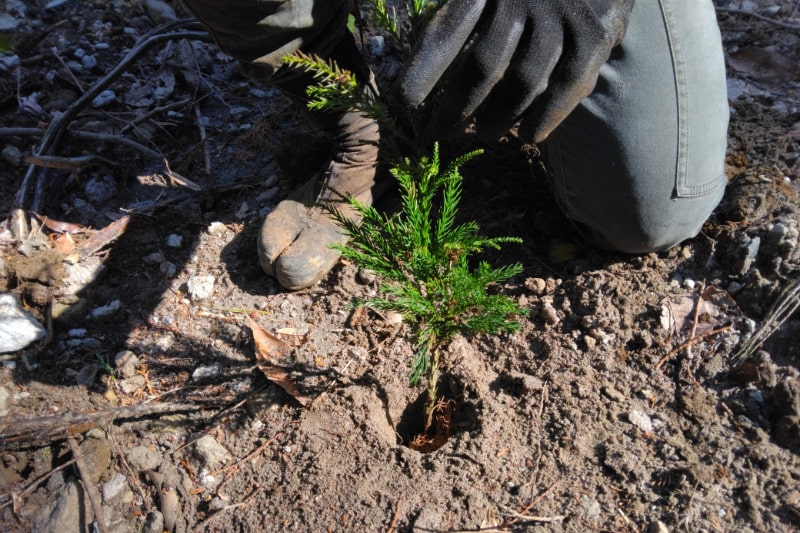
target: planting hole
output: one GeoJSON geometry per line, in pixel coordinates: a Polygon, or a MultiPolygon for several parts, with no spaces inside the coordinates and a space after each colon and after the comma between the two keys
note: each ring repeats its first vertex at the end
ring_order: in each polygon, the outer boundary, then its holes
{"type": "Polygon", "coordinates": [[[448,441],[450,437],[460,432],[476,430],[480,427],[475,406],[452,392],[461,390],[457,379],[449,376],[442,376],[439,382],[440,398],[434,410],[431,427],[425,430],[425,423],[426,419],[425,408],[428,393],[423,391],[415,401],[408,405],[401,417],[396,429],[401,438],[404,445],[421,453],[428,453],[438,450],[448,441]]]}

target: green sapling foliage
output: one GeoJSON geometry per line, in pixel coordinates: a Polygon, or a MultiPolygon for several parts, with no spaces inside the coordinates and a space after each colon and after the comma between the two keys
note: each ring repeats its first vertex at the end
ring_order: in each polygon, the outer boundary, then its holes
{"type": "Polygon", "coordinates": [[[373,22],[390,36],[404,54],[411,50],[417,39],[420,31],[439,7],[444,4],[446,0],[409,0],[405,1],[406,22],[399,20],[395,7],[388,7],[386,0],[368,0],[368,6],[373,22]]]}
{"type": "Polygon", "coordinates": [[[365,304],[375,308],[393,310],[402,314],[412,328],[416,349],[411,366],[411,383],[417,383],[422,377],[427,379],[428,393],[426,428],[430,426],[432,413],[437,401],[437,386],[442,348],[455,334],[514,332],[521,326],[513,319],[524,312],[512,298],[489,291],[492,287],[521,272],[521,264],[493,267],[483,260],[472,269],[469,258],[477,253],[510,242],[522,242],[517,237],[480,237],[476,222],[456,223],[463,182],[458,168],[481,151],[469,152],[442,168],[437,144],[431,157],[422,157],[415,161],[407,159],[391,170],[399,185],[402,198],[402,211],[392,214],[385,214],[352,198],[349,205],[361,216],[360,224],[344,213],[334,210],[337,221],[349,235],[349,242],[337,246],[343,255],[361,267],[374,271],[383,281],[380,296],[366,300],[365,304]]]}
{"type": "MultiPolygon", "coordinates": [[[[440,360],[444,345],[456,334],[514,332],[520,328],[514,317],[524,312],[512,298],[491,291],[493,287],[521,272],[521,264],[493,267],[483,260],[474,265],[469,261],[476,254],[505,243],[522,241],[511,237],[480,237],[476,222],[456,223],[462,188],[461,166],[481,152],[476,150],[457,158],[446,167],[441,166],[438,144],[431,155],[405,158],[391,170],[398,183],[402,197],[402,211],[394,214],[384,214],[353,199],[348,199],[351,210],[347,212],[337,210],[335,205],[326,205],[350,239],[347,243],[337,246],[343,256],[363,268],[374,271],[382,280],[381,295],[363,302],[372,307],[400,312],[411,326],[416,348],[411,366],[410,381],[415,384],[424,378],[427,382],[426,431],[430,428],[437,403],[440,360]]],[[[307,87],[308,107],[313,110],[360,112],[378,121],[383,133],[392,133],[395,140],[404,138],[392,117],[381,101],[359,86],[353,74],[330,61],[298,52],[283,59],[288,64],[312,73],[318,84],[307,87]]],[[[412,29],[418,27],[446,0],[409,0],[406,4],[412,29]]],[[[385,0],[369,0],[383,19],[383,26],[408,45],[412,35],[400,29],[396,16],[388,14],[385,0]]],[[[384,134],[382,156],[398,151],[384,134]]]]}

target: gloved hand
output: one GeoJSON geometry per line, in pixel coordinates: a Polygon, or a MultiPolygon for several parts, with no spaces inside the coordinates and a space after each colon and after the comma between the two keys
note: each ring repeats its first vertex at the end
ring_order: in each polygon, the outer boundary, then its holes
{"type": "Polygon", "coordinates": [[[400,96],[407,105],[418,106],[431,94],[437,83],[444,82],[441,102],[434,108],[433,135],[448,136],[474,119],[477,133],[486,139],[497,139],[521,119],[520,135],[535,142],[541,141],[594,89],[600,68],[609,58],[612,48],[621,42],[634,0],[449,0],[434,16],[418,42],[399,81],[400,96]]]}

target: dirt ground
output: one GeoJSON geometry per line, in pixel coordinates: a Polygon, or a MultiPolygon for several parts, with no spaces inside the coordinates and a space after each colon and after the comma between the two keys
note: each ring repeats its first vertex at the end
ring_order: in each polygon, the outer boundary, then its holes
{"type": "MultiPolygon", "coordinates": [[[[390,315],[352,310],[352,300],[376,292],[379,282],[344,262],[316,287],[289,294],[261,272],[255,260],[255,238],[262,216],[322,163],[326,149],[318,134],[278,91],[247,80],[213,45],[187,39],[160,40],[111,81],[106,100],[82,106],[55,145],[40,187],[34,172],[21,205],[14,202],[46,127],[101,79],[145,34],[169,17],[155,1],[3,2],[3,12],[20,22],[0,65],[0,212],[5,219],[18,204],[48,221],[15,241],[10,217],[1,235],[0,289],[13,293],[49,330],[45,341],[0,358],[0,529],[4,531],[448,531],[767,532],[800,530],[800,319],[791,313],[743,365],[735,367],[731,357],[773,320],[771,305],[798,300],[800,188],[800,10],[795,0],[716,1],[728,62],[731,117],[727,196],[697,237],[667,252],[633,257],[592,250],[561,223],[544,182],[530,171],[535,149],[511,137],[487,146],[482,158],[466,166],[464,217],[476,220],[487,234],[521,236],[525,241],[490,258],[496,265],[521,260],[526,270],[501,288],[529,311],[518,334],[457,338],[448,348],[441,388],[456,408],[451,435],[439,450],[423,454],[406,446],[419,429],[422,388],[407,384],[411,352],[407,327],[390,315]],[[265,377],[256,360],[252,322],[291,346],[285,362],[306,406],[265,377]]],[[[368,58],[387,77],[398,63],[390,50],[368,58]]],[[[476,146],[468,140],[443,147],[451,155],[476,146]]]]}

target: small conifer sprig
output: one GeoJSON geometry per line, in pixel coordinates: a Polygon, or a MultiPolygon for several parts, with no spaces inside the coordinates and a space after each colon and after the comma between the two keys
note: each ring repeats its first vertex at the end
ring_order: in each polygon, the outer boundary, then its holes
{"type": "Polygon", "coordinates": [[[434,145],[433,156],[420,158],[416,163],[407,159],[391,170],[400,187],[403,209],[389,216],[352,198],[349,205],[361,216],[360,225],[344,212],[334,211],[334,215],[349,237],[349,243],[337,246],[343,256],[361,267],[372,270],[384,281],[380,296],[365,300],[364,305],[400,312],[411,326],[416,348],[411,366],[410,381],[416,384],[422,377],[427,379],[428,395],[426,411],[426,430],[429,426],[438,395],[437,387],[441,352],[445,344],[456,334],[514,332],[521,326],[513,319],[524,312],[509,296],[489,293],[490,288],[522,272],[520,263],[494,268],[484,261],[471,270],[469,259],[474,254],[505,243],[522,241],[512,237],[480,237],[476,222],[456,223],[462,179],[458,168],[481,152],[469,152],[441,169],[438,145],[434,145]]]}
{"type": "Polygon", "coordinates": [[[298,50],[293,54],[282,57],[285,64],[312,74],[317,83],[306,87],[306,94],[308,98],[307,107],[311,110],[338,112],[358,111],[375,120],[385,129],[394,133],[398,132],[394,119],[381,101],[359,84],[354,74],[350,71],[341,67],[332,59],[326,60],[314,54],[307,54],[298,50]]]}
{"type": "Polygon", "coordinates": [[[369,0],[368,4],[373,22],[380,28],[384,30],[397,45],[404,54],[410,51],[417,39],[420,31],[439,7],[444,4],[446,0],[409,0],[405,1],[406,23],[401,22],[394,7],[390,8],[385,0],[369,0]]]}

